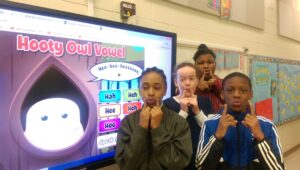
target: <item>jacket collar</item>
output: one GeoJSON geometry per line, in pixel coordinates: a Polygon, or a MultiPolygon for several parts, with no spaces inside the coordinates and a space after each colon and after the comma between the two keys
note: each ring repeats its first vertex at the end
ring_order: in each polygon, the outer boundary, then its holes
{"type": "MultiPolygon", "coordinates": [[[[245,112],[235,112],[229,109],[228,108],[228,112],[227,113],[231,115],[235,118],[235,120],[241,121],[244,120],[245,116],[249,113],[250,113],[250,111],[248,107],[245,112]]],[[[218,113],[222,114],[223,113],[223,109],[218,113]]]]}

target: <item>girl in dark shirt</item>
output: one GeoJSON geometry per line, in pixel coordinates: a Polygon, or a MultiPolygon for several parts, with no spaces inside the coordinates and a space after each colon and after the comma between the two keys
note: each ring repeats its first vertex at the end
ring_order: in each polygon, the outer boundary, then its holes
{"type": "Polygon", "coordinates": [[[200,80],[196,89],[195,94],[202,96],[204,96],[209,97],[212,104],[213,109],[214,113],[217,113],[220,109],[224,102],[222,98],[220,96],[222,85],[222,79],[215,75],[216,63],[216,57],[213,51],[206,46],[205,44],[201,44],[198,48],[194,55],[193,59],[195,63],[195,65],[199,70],[202,74],[199,77],[200,80]]]}
{"type": "Polygon", "coordinates": [[[187,166],[191,158],[192,152],[190,129],[187,122],[175,112],[162,105],[162,99],[166,92],[167,84],[166,77],[163,71],[155,67],[145,69],[140,78],[140,87],[139,92],[144,103],[142,109],[136,111],[125,117],[122,121],[117,137],[117,144],[115,158],[116,162],[122,170],[166,170],[164,169],[181,170],[187,166]]]}

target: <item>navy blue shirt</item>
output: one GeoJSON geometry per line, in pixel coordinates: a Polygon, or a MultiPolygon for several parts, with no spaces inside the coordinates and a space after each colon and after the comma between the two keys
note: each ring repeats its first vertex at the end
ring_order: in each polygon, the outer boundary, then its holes
{"type": "MultiPolygon", "coordinates": [[[[195,160],[197,148],[199,141],[199,139],[201,128],[198,124],[195,118],[194,114],[191,109],[189,109],[187,118],[185,119],[187,120],[190,127],[191,134],[192,140],[192,145],[193,151],[192,158],[189,164],[185,169],[190,170],[197,169],[195,166],[195,160]]],[[[197,96],[198,103],[199,109],[203,111],[203,112],[206,116],[213,113],[213,110],[211,102],[209,98],[204,96],[197,96]]],[[[180,104],[172,97],[163,101],[163,105],[172,110],[178,113],[180,112],[180,104]]]]}

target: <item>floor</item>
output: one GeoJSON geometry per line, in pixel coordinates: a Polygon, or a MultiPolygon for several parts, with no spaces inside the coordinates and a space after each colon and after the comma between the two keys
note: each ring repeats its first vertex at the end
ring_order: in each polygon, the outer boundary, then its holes
{"type": "Polygon", "coordinates": [[[298,170],[300,169],[299,165],[300,167],[300,149],[299,149],[294,152],[290,154],[285,158],[284,159],[286,167],[287,170],[298,170]]]}

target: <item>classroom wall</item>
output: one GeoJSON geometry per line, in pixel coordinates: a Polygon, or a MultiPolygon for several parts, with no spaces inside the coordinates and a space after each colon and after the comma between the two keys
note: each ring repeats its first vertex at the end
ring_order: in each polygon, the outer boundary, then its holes
{"type": "MultiPolygon", "coordinates": [[[[177,33],[178,42],[177,59],[178,62],[185,61],[192,61],[192,56],[198,43],[203,42],[212,47],[222,48],[240,51],[245,47],[249,50],[249,54],[253,54],[283,58],[296,60],[300,60],[300,42],[282,37],[278,35],[278,22],[277,15],[278,5],[277,0],[265,0],[265,23],[264,30],[260,30],[252,27],[231,21],[223,20],[215,16],[198,11],[162,0],[127,0],[136,4],[137,15],[131,19],[129,22],[140,26],[163,30],[177,33]]],[[[93,16],[100,18],[121,22],[119,9],[121,0],[44,0],[11,0],[13,1],[75,13],[93,16]],[[94,6],[87,6],[89,4],[94,6]]],[[[284,152],[300,144],[300,119],[279,126],[278,130],[281,140],[284,152]]],[[[248,70],[242,70],[244,73],[248,70]]]]}

